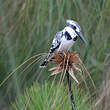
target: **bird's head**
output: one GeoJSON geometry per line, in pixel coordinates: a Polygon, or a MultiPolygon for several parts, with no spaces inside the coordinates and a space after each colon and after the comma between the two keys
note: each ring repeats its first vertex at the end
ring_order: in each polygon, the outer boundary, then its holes
{"type": "Polygon", "coordinates": [[[73,29],[77,36],[73,36],[75,37],[79,36],[81,40],[82,40],[85,45],[86,43],[86,41],[82,34],[81,29],[81,28],[77,22],[72,20],[68,20],[65,22],[67,22],[66,26],[72,28],[73,29]]]}

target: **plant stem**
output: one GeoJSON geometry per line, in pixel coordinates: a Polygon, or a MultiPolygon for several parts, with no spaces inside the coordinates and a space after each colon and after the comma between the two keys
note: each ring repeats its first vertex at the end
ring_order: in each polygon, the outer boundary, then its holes
{"type": "Polygon", "coordinates": [[[70,79],[68,71],[66,71],[67,75],[67,80],[69,89],[70,99],[71,97],[72,110],[76,110],[75,104],[72,92],[71,85],[71,79],[70,79]]]}

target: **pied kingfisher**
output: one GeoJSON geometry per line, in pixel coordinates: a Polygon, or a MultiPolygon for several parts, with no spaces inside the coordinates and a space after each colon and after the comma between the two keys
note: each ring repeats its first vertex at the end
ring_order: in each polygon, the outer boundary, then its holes
{"type": "Polygon", "coordinates": [[[81,32],[81,29],[79,25],[76,21],[71,20],[67,20],[66,23],[67,23],[64,29],[57,33],[54,37],[51,47],[47,56],[44,61],[40,66],[41,67],[45,67],[48,63],[50,59],[50,55],[51,57],[52,53],[57,52],[65,51],[69,51],[69,50],[75,42],[77,40],[78,36],[79,36],[84,43],[85,45],[86,43],[86,41],[83,36],[81,32]]]}

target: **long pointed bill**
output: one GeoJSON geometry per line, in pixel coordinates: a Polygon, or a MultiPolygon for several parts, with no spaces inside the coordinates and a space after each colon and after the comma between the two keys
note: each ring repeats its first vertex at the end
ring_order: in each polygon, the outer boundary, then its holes
{"type": "Polygon", "coordinates": [[[76,32],[85,45],[87,44],[87,43],[81,32],[77,32],[76,30],[76,32]]]}

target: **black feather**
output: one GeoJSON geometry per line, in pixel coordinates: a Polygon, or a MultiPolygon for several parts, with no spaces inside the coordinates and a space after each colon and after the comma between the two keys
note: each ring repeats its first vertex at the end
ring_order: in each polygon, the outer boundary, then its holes
{"type": "Polygon", "coordinates": [[[71,40],[72,38],[70,34],[66,31],[65,34],[65,36],[67,40],[71,40]]]}

